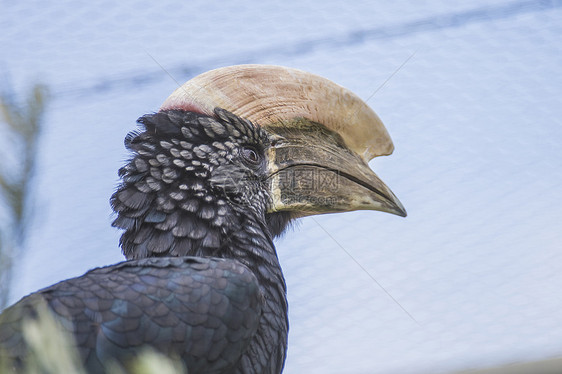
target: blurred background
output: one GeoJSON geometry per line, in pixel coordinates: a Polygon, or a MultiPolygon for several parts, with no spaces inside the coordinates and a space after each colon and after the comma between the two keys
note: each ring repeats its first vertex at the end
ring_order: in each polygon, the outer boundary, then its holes
{"type": "Polygon", "coordinates": [[[256,63],[284,65],[316,73],[349,88],[369,103],[386,125],[397,148],[392,156],[372,160],[371,166],[403,202],[409,214],[406,219],[377,212],[357,212],[306,218],[276,244],[288,285],[291,330],[285,373],[437,373],[545,359],[562,354],[562,1],[475,0],[471,1],[359,1],[348,3],[330,0],[273,2],[143,1],[52,2],[0,0],[0,87],[5,108],[19,108],[20,117],[35,123],[34,137],[27,138],[10,127],[6,109],[0,127],[0,170],[12,187],[23,187],[19,206],[5,197],[0,206],[3,249],[12,260],[12,272],[1,269],[5,295],[10,277],[9,304],[31,292],[96,267],[122,261],[108,200],[118,182],[117,170],[128,157],[122,141],[140,115],[154,111],[179,84],[206,70],[233,64],[256,63]],[[13,219],[19,208],[21,220],[13,219]]]}

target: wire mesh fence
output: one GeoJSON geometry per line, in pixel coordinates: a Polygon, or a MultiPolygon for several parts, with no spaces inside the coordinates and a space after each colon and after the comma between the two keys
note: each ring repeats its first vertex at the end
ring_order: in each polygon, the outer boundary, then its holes
{"type": "Polygon", "coordinates": [[[37,80],[50,86],[53,101],[48,111],[38,157],[34,218],[26,245],[26,254],[14,269],[14,298],[95,267],[123,260],[117,245],[119,234],[110,227],[111,213],[108,200],[117,182],[116,171],[127,157],[122,142],[138,116],[155,110],[179,84],[199,73],[220,66],[243,63],[265,63],[292,66],[327,77],[364,97],[386,124],[397,148],[392,156],[373,160],[371,165],[403,202],[410,215],[405,219],[368,211],[308,218],[276,243],[289,289],[291,327],[286,372],[334,373],[443,372],[545,358],[562,354],[560,276],[561,252],[562,126],[560,52],[562,1],[507,1],[441,2],[430,0],[420,2],[398,1],[388,5],[361,1],[344,7],[340,2],[247,3],[211,4],[204,2],[113,3],[101,2],[76,7],[69,2],[48,5],[32,2],[2,3],[0,68],[19,93],[37,80]]]}

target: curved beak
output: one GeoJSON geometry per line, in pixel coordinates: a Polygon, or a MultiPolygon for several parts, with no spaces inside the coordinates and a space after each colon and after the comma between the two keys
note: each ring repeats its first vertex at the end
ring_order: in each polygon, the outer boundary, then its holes
{"type": "Polygon", "coordinates": [[[272,139],[272,145],[268,151],[268,181],[272,202],[269,211],[293,211],[305,215],[341,212],[357,210],[376,210],[390,213],[405,217],[406,213],[405,208],[394,194],[359,155],[349,149],[339,135],[320,124],[303,119],[298,119],[287,125],[279,124],[265,127],[272,139]]]}

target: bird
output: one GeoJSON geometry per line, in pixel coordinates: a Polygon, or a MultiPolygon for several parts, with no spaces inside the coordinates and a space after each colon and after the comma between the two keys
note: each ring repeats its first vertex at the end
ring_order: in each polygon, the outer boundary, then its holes
{"type": "Polygon", "coordinates": [[[22,333],[25,322],[37,318],[38,304],[43,303],[71,338],[87,373],[106,373],[112,363],[128,373],[130,363],[147,347],[180,361],[189,373],[282,373],[285,362],[289,324],[285,281],[274,243],[296,219],[312,215],[360,210],[376,210],[406,217],[406,212],[400,201],[367,164],[373,157],[392,154],[394,147],[386,128],[372,109],[351,91],[323,77],[297,69],[270,65],[236,65],[215,69],[196,76],[175,90],[156,112],[138,118],[139,128],[126,136],[125,145],[132,156],[119,171],[120,183],[109,201],[116,215],[112,225],[123,231],[119,244],[126,259],[120,263],[94,269],[78,277],[65,280],[24,297],[0,314],[0,356],[14,372],[22,372],[30,351],[22,333]]]}

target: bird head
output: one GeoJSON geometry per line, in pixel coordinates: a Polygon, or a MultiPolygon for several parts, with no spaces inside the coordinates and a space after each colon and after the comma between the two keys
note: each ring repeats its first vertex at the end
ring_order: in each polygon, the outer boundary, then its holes
{"type": "Polygon", "coordinates": [[[393,193],[368,166],[368,161],[374,157],[393,153],[393,144],[384,126],[376,114],[358,97],[348,90],[324,78],[295,69],[264,65],[240,65],[213,70],[195,77],[176,90],[164,103],[157,113],[144,116],[138,119],[144,130],[127,136],[126,145],[134,154],[134,158],[119,171],[124,182],[112,197],[112,206],[119,216],[113,224],[126,230],[121,243],[132,256],[183,254],[181,242],[189,241],[183,247],[215,247],[221,245],[221,234],[228,222],[241,214],[250,214],[262,218],[273,236],[280,235],[293,218],[317,214],[362,210],[376,210],[406,216],[405,209],[393,193]]]}
{"type": "Polygon", "coordinates": [[[391,154],[394,148],[389,135],[380,119],[367,104],[350,91],[322,77],[295,69],[277,66],[259,65],[241,65],[216,69],[200,75],[178,88],[162,105],[162,110],[179,109],[213,115],[215,108],[223,108],[265,130],[270,136],[270,146],[265,148],[268,171],[269,191],[273,198],[273,203],[269,208],[269,212],[290,211],[302,214],[315,214],[347,211],[363,209],[384,211],[402,216],[406,215],[405,209],[393,193],[368,166],[368,161],[375,157],[391,154]]]}

